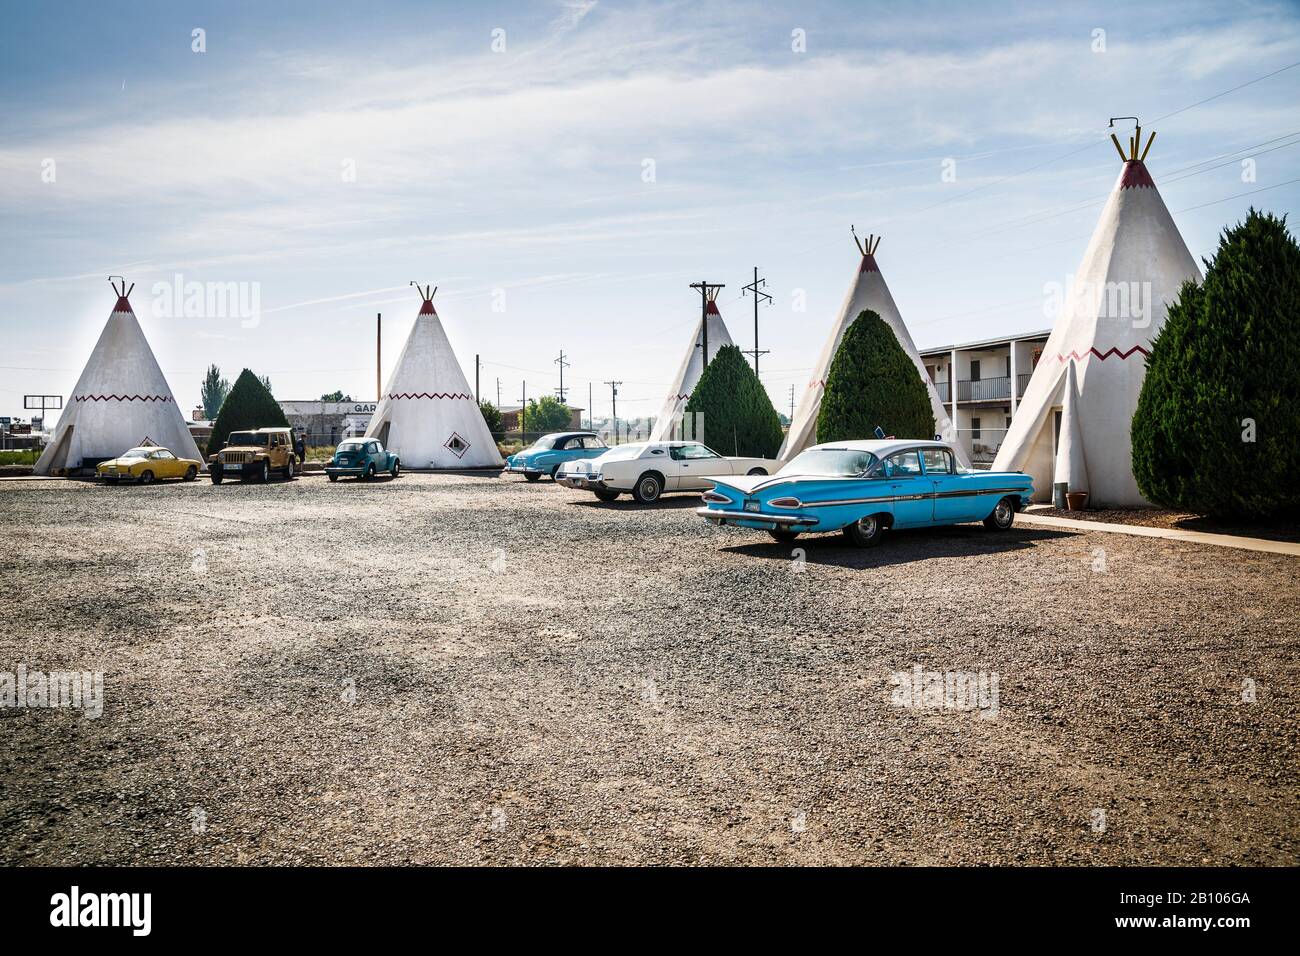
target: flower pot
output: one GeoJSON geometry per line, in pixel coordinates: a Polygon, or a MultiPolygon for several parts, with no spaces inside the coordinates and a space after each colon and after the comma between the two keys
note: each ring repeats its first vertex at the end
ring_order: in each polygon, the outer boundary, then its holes
{"type": "Polygon", "coordinates": [[[1066,502],[1068,511],[1083,511],[1086,507],[1089,495],[1088,492],[1071,492],[1066,494],[1066,502]]]}

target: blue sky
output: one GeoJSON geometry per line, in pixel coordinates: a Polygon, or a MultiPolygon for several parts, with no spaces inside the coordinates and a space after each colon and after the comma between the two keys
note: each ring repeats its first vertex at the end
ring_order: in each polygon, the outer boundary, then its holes
{"type": "Polygon", "coordinates": [[[261,3],[44,3],[10,7],[0,57],[0,414],[20,414],[23,392],[69,393],[111,307],[110,272],[136,282],[133,304],[181,406],[191,407],[209,361],[233,378],[243,366],[270,375],[278,398],[303,400],[337,388],[363,399],[374,395],[374,313],[385,313],[385,374],[419,308],[410,280],[438,284],[438,309],[471,383],[474,353],[483,354],[485,397],[537,395],[558,385],[553,358],[565,349],[572,402],[583,405],[595,381],[597,415],[608,412],[607,379],[620,379],[619,416],[655,412],[700,313],[690,281],[726,282],[719,303],[736,341],[751,347],[752,307],[739,293],[757,264],[775,301],[761,312],[764,384],[784,412],[791,384],[802,386],[857,266],[849,226],[884,235],[877,260],[920,347],[1048,327],[1043,286],[1069,280],[1120,166],[1105,133],[1108,116],[1135,114],[1159,134],[1147,162],[1194,256],[1211,255],[1221,229],[1254,206],[1289,214],[1300,195],[1299,66],[1196,106],[1192,105],[1300,61],[1300,15],[1295,4],[1172,2],[1056,5],[991,3],[372,3],[261,3]],[[261,297],[257,324],[236,317],[156,315],[154,287],[179,275],[187,282],[242,283],[261,297]],[[206,53],[192,52],[193,29],[205,30],[206,53]],[[1254,181],[1243,180],[1242,159],[1254,159],[1254,181]],[[493,51],[493,30],[504,30],[505,51],[493,51]],[[807,37],[803,53],[791,49],[794,30],[807,37]]]}

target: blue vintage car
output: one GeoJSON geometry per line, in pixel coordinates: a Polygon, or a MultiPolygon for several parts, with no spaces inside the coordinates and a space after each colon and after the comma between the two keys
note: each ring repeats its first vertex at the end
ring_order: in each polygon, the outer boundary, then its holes
{"type": "Polygon", "coordinates": [[[370,438],[346,439],[338,445],[330,463],[324,469],[330,481],[336,481],[339,477],[348,476],[370,479],[384,472],[396,479],[400,473],[400,459],[395,453],[385,450],[379,440],[370,438]]]}
{"type": "Polygon", "coordinates": [[[774,476],[714,478],[714,488],[702,496],[707,505],[696,512],[710,522],[768,531],[778,541],[791,541],[803,532],[841,531],[855,544],[865,547],[876,545],[888,529],[932,526],[977,521],[994,530],[1009,530],[1016,514],[1027,506],[1033,493],[1032,479],[1020,472],[960,471],[950,445],[936,441],[869,440],[825,443],[811,447],[793,459],[774,476]]]}
{"type": "Polygon", "coordinates": [[[506,459],[506,471],[523,474],[528,481],[538,481],[544,474],[554,478],[561,465],[577,460],[595,458],[607,451],[609,447],[594,432],[556,432],[543,436],[532,445],[506,459]]]}

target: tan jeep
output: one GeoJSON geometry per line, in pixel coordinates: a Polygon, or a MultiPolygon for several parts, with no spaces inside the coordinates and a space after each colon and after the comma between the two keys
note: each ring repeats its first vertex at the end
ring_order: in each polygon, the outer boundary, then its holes
{"type": "Polygon", "coordinates": [[[299,464],[295,454],[292,432],[288,427],[276,427],[231,432],[227,441],[219,452],[207,458],[212,483],[219,484],[227,477],[267,482],[272,472],[277,472],[286,479],[292,479],[297,471],[299,464]]]}

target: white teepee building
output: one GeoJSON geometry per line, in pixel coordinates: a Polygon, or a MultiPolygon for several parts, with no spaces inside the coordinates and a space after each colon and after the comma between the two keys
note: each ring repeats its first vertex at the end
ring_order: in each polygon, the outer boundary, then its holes
{"type": "MultiPolygon", "coordinates": [[[[690,437],[703,441],[707,440],[707,434],[697,434],[699,430],[688,427],[684,436],[680,434],[686,406],[706,364],[704,350],[707,342],[708,360],[712,359],[721,347],[734,344],[716,303],[717,288],[707,288],[704,316],[695,327],[693,337],[649,437],[651,441],[667,440],[676,437],[690,437]]],[[[707,422],[702,430],[707,431],[707,422]]]]}
{"type": "Polygon", "coordinates": [[[67,473],[121,455],[125,450],[148,442],[166,447],[179,457],[203,460],[181,412],[130,305],[129,296],[132,289],[123,281],[120,288],[114,283],[117,302],[61,414],[52,439],[34,466],[36,475],[67,473]]]}
{"type": "Polygon", "coordinates": [[[1145,374],[1145,357],[1184,281],[1201,281],[1200,271],[1182,239],[1143,162],[1154,132],[1139,156],[1140,126],[1129,142],[1128,155],[1112,135],[1124,165],[1075,276],[1073,283],[992,468],[1024,471],[1033,478],[1038,500],[1052,499],[1054,484],[1063,492],[1088,492],[1090,506],[1129,507],[1146,505],[1132,474],[1130,430],[1145,374]]]}
{"type": "MultiPolygon", "coordinates": [[[[879,237],[871,235],[864,245],[853,232],[861,257],[858,271],[816,364],[811,378],[798,405],[778,458],[788,460],[816,442],[817,421],[829,371],[845,332],[864,310],[874,311],[893,331],[903,349],[916,366],[918,374],[927,387],[935,423],[935,434],[952,443],[960,463],[966,467],[970,466],[969,458],[959,442],[947,410],[941,401],[879,269],[874,254],[880,242],[879,237]]],[[[932,435],[898,437],[931,439],[932,435]]]]}
{"type": "Polygon", "coordinates": [[[405,468],[448,469],[501,466],[503,462],[431,301],[437,289],[417,288],[423,298],[420,311],[364,436],[379,439],[386,448],[396,453],[405,468]]]}

